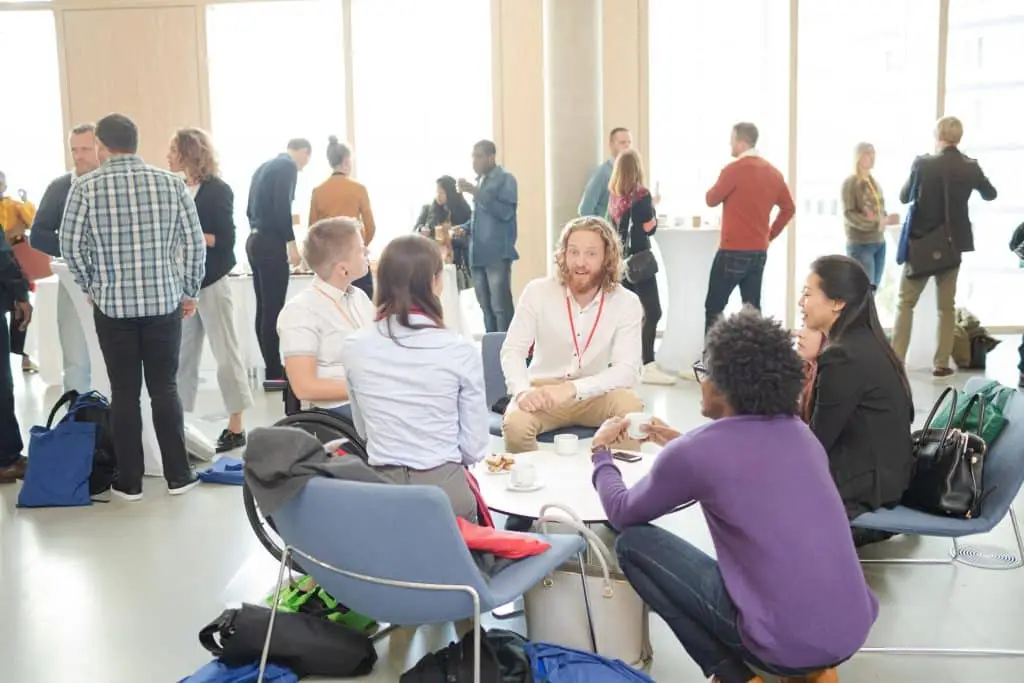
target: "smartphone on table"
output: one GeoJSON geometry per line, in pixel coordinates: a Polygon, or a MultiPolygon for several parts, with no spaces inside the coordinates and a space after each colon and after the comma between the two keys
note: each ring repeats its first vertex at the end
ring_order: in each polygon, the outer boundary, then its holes
{"type": "Polygon", "coordinates": [[[619,461],[627,463],[632,463],[639,462],[642,458],[641,454],[623,452],[621,451],[612,452],[613,459],[619,461]]]}

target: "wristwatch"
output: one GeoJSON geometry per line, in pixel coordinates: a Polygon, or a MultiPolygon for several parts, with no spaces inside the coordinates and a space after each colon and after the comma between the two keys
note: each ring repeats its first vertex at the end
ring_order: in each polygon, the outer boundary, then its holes
{"type": "Polygon", "coordinates": [[[591,447],[591,453],[592,461],[595,456],[602,454],[610,454],[610,450],[609,446],[605,445],[599,445],[591,447]]]}

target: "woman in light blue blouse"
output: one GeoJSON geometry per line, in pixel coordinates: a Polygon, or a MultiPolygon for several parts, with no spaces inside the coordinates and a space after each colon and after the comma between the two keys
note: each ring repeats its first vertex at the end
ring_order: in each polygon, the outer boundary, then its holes
{"type": "Polygon", "coordinates": [[[368,463],[387,479],[398,484],[427,484],[440,486],[450,498],[456,515],[471,521],[476,520],[476,501],[468,483],[465,467],[477,463],[487,455],[489,442],[488,417],[480,353],[467,339],[445,328],[439,295],[443,286],[443,258],[438,244],[420,235],[407,235],[392,240],[382,253],[377,272],[377,322],[346,338],[341,357],[347,375],[352,413],[358,432],[367,441],[368,463]]]}

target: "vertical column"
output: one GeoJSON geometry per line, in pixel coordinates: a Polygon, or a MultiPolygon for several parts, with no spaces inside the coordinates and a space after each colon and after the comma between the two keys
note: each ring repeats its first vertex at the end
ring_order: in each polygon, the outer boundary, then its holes
{"type": "Polygon", "coordinates": [[[602,113],[601,63],[602,43],[601,0],[545,0],[546,93],[546,119],[548,194],[547,212],[548,238],[545,244],[552,245],[556,241],[562,225],[576,215],[578,203],[590,174],[601,161],[604,153],[602,113]]]}

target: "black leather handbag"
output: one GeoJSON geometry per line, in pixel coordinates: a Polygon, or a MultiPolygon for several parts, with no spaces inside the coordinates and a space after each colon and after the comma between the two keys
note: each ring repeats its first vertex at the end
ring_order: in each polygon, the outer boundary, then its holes
{"type": "MultiPolygon", "coordinates": [[[[951,387],[945,390],[933,407],[923,428],[912,435],[915,464],[910,486],[903,496],[903,505],[934,515],[968,519],[980,517],[984,493],[983,471],[987,445],[980,436],[966,431],[962,420],[960,426],[954,426],[952,416],[956,414],[957,392],[951,387]],[[943,429],[932,428],[932,421],[947,396],[951,396],[950,419],[943,429]]],[[[979,403],[978,433],[982,433],[984,422],[984,398],[979,394],[973,394],[969,400],[965,416],[972,412],[974,401],[979,403]]]]}
{"type": "MultiPolygon", "coordinates": [[[[652,249],[647,249],[632,254],[624,260],[624,277],[630,284],[638,284],[654,278],[659,271],[658,263],[652,249]]],[[[631,250],[633,230],[637,227],[633,224],[632,216],[630,217],[629,233],[629,246],[631,250]]]]}
{"type": "Polygon", "coordinates": [[[906,276],[911,279],[922,278],[946,272],[961,266],[961,255],[954,243],[950,224],[949,201],[949,186],[948,171],[943,171],[944,217],[942,224],[920,237],[911,236],[907,244],[908,251],[905,267],[906,276]]]}

